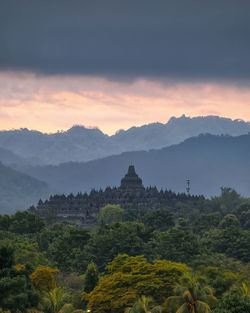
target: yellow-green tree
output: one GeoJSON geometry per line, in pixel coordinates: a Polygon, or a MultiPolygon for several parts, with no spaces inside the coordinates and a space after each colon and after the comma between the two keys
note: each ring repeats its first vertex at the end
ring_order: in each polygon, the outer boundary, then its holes
{"type": "Polygon", "coordinates": [[[114,222],[122,222],[124,213],[124,210],[119,206],[121,205],[115,205],[109,204],[104,207],[100,209],[100,211],[98,215],[97,221],[100,227],[101,226],[102,226],[113,223],[114,222]]]}
{"type": "Polygon", "coordinates": [[[88,293],[92,291],[98,283],[99,278],[98,274],[98,270],[97,267],[94,262],[90,262],[92,263],[89,263],[87,269],[85,273],[84,284],[84,291],[88,293]]]}
{"type": "Polygon", "coordinates": [[[43,266],[39,265],[36,269],[30,276],[30,278],[35,288],[41,292],[42,291],[49,291],[55,288],[56,286],[54,277],[54,273],[58,271],[58,270],[53,269],[48,266],[43,266]]]}
{"type": "Polygon", "coordinates": [[[155,261],[154,264],[147,263],[145,258],[142,256],[130,257],[127,255],[120,255],[114,259],[106,269],[110,272],[103,277],[95,288],[87,297],[89,302],[88,307],[92,312],[99,313],[123,313],[127,307],[133,306],[137,298],[143,295],[147,297],[152,296],[152,305],[162,304],[166,296],[170,296],[173,292],[174,287],[182,275],[188,271],[188,267],[184,264],[180,264],[164,260],[165,261],[155,261]]]}

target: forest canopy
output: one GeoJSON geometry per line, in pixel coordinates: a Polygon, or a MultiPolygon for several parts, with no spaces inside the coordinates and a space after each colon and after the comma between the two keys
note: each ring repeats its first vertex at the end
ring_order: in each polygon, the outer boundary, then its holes
{"type": "Polygon", "coordinates": [[[110,205],[102,209],[96,219],[95,223],[88,228],[80,228],[72,223],[62,222],[49,223],[28,211],[18,212],[10,216],[0,214],[0,307],[3,312],[42,312],[53,313],[82,312],[88,310],[92,312],[138,312],[147,307],[149,311],[170,313],[177,312],[192,312],[201,313],[205,312],[222,313],[250,312],[250,230],[249,226],[250,200],[242,197],[230,188],[223,188],[220,196],[209,200],[204,198],[197,206],[184,200],[178,204],[179,210],[174,211],[169,208],[151,209],[123,209],[119,206],[110,205]]]}

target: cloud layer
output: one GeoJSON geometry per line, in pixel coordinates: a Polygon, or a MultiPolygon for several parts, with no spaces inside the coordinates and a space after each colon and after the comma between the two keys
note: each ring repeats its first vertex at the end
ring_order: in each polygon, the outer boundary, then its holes
{"type": "Polygon", "coordinates": [[[189,116],[206,115],[216,115],[234,118],[239,118],[250,121],[250,88],[228,84],[198,83],[179,82],[171,83],[142,79],[131,82],[115,82],[102,78],[90,76],[35,76],[34,74],[0,73],[0,129],[5,129],[25,127],[41,130],[47,132],[70,128],[74,124],[79,124],[87,126],[98,126],[105,132],[111,134],[122,128],[127,128],[157,121],[166,123],[171,116],[179,116],[184,113],[189,116]]]}
{"type": "Polygon", "coordinates": [[[117,79],[154,78],[165,77],[184,80],[250,80],[250,64],[249,60],[250,50],[250,0],[212,0],[208,1],[194,0],[128,0],[124,1],[116,0],[71,0],[35,1],[23,0],[1,1],[0,18],[0,70],[15,70],[64,75],[74,74],[103,76],[117,79]]]}

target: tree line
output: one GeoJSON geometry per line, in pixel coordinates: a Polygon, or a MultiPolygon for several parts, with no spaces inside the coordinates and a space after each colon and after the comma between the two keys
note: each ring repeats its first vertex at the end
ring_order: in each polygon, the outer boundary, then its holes
{"type": "Polygon", "coordinates": [[[94,224],[88,229],[64,222],[50,223],[27,211],[18,212],[10,216],[0,214],[0,307],[3,312],[37,312],[54,313],[93,312],[120,313],[145,312],[182,313],[186,312],[201,313],[205,312],[222,313],[250,312],[250,297],[248,288],[250,281],[250,201],[229,188],[223,188],[219,197],[204,199],[198,207],[184,200],[178,204],[178,209],[174,211],[168,208],[150,209],[139,209],[129,208],[125,210],[118,205],[108,205],[101,209],[94,224]]]}

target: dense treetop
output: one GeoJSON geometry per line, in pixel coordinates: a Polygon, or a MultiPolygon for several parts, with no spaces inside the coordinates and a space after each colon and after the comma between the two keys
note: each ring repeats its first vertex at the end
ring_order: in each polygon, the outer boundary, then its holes
{"type": "Polygon", "coordinates": [[[143,303],[151,308],[159,308],[165,313],[175,313],[183,304],[183,308],[197,308],[197,313],[204,313],[198,307],[217,313],[236,313],[236,308],[244,313],[249,309],[250,261],[250,233],[248,217],[250,210],[250,201],[229,188],[223,188],[221,195],[210,200],[203,198],[195,205],[186,198],[180,199],[174,211],[170,208],[148,209],[132,207],[125,209],[115,205],[109,205],[102,209],[90,228],[80,228],[73,224],[60,222],[46,224],[46,221],[27,211],[17,213],[10,216],[0,214],[0,290],[0,310],[14,312],[32,312],[59,313],[82,312],[87,309],[93,312],[123,312],[140,308],[143,303]],[[200,288],[199,297],[194,295],[192,289],[196,284],[200,288]],[[189,292],[191,301],[187,302],[183,297],[184,292],[189,292]],[[169,299],[178,299],[179,303],[169,303],[169,299]],[[214,296],[218,301],[209,302],[214,296]],[[242,289],[241,293],[235,292],[242,289]]]}

